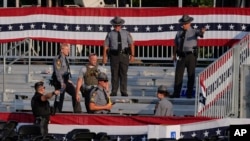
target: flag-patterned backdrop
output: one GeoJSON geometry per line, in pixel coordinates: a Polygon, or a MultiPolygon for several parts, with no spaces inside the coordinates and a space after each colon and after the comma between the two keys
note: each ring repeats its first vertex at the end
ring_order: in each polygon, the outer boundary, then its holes
{"type": "Polygon", "coordinates": [[[31,8],[9,8],[1,9],[0,16],[0,42],[7,42],[29,38],[43,40],[47,41],[76,43],[90,45],[102,45],[107,32],[114,28],[110,25],[110,20],[115,16],[121,16],[125,21],[123,28],[131,32],[136,45],[173,45],[173,39],[176,33],[181,27],[178,22],[183,14],[188,14],[194,18],[193,24],[193,28],[198,28],[205,27],[207,30],[204,39],[200,40],[199,44],[204,46],[221,45],[231,44],[243,37],[249,29],[250,21],[250,10],[246,8],[61,8],[63,7],[53,8],[29,7],[31,8]]]}

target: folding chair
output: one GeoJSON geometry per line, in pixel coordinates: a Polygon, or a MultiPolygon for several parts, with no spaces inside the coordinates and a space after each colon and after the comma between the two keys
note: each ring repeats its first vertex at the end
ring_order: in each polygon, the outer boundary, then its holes
{"type": "Polygon", "coordinates": [[[73,140],[73,141],[81,139],[84,140],[88,141],[86,140],[92,140],[93,139],[94,140],[96,136],[96,133],[94,132],[79,132],[75,134],[74,134],[72,138],[73,140]]]}
{"type": "Polygon", "coordinates": [[[21,125],[18,130],[18,140],[31,139],[37,136],[41,135],[40,127],[37,125],[21,125]]]}
{"type": "Polygon", "coordinates": [[[65,136],[67,140],[71,140],[74,134],[81,132],[90,132],[90,130],[88,129],[74,129],[70,131],[65,135],[67,136],[65,136]]]}

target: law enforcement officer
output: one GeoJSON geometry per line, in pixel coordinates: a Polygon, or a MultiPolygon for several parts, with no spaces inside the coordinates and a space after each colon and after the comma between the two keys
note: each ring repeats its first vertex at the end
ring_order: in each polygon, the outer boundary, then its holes
{"type": "Polygon", "coordinates": [[[99,72],[100,72],[98,68],[97,59],[97,55],[93,53],[92,52],[89,56],[89,63],[85,66],[81,68],[79,73],[76,85],[76,97],[78,102],[80,102],[80,96],[79,94],[81,90],[82,95],[85,99],[85,106],[88,113],[89,111],[89,96],[90,90],[98,85],[98,82],[97,77],[99,72]]]}
{"type": "Polygon", "coordinates": [[[55,110],[58,110],[58,112],[62,112],[63,103],[64,99],[65,92],[67,92],[72,98],[72,102],[74,113],[80,113],[81,111],[81,107],[80,102],[77,101],[76,96],[75,87],[71,81],[69,80],[71,76],[70,70],[69,61],[67,57],[68,56],[70,52],[70,48],[69,44],[65,43],[62,43],[60,48],[60,52],[58,56],[54,59],[53,68],[54,71],[53,72],[52,78],[54,83],[53,84],[56,90],[60,89],[61,93],[60,96],[55,98],[54,106],[55,110]]]}
{"type": "Polygon", "coordinates": [[[178,31],[175,38],[175,45],[173,55],[173,61],[177,61],[176,66],[175,74],[174,91],[173,95],[170,97],[175,98],[179,98],[182,87],[183,76],[185,68],[187,68],[187,74],[188,78],[186,96],[188,98],[192,98],[192,94],[195,80],[195,69],[197,60],[198,52],[197,43],[198,37],[204,38],[203,37],[205,30],[205,28],[200,29],[202,30],[194,29],[191,26],[191,22],[193,21],[193,17],[191,17],[188,15],[183,15],[179,22],[182,26],[182,30],[178,31]]]}
{"type": "Polygon", "coordinates": [[[109,50],[110,59],[111,73],[111,81],[112,89],[111,96],[116,96],[117,94],[118,88],[120,83],[120,91],[122,96],[128,96],[127,91],[127,75],[129,63],[134,61],[134,47],[133,40],[131,34],[127,31],[122,29],[122,25],[126,22],[121,18],[119,17],[115,17],[109,22],[113,25],[114,29],[114,30],[108,33],[105,40],[104,44],[103,57],[103,64],[107,64],[107,50],[109,50]]]}
{"type": "Polygon", "coordinates": [[[108,78],[106,74],[102,72],[100,73],[99,73],[97,78],[98,80],[98,86],[91,91],[90,94],[90,104],[89,102],[90,113],[102,114],[109,113],[112,107],[112,103],[108,94],[109,88],[108,82],[108,78]]]}
{"type": "Polygon", "coordinates": [[[156,116],[173,116],[173,107],[172,103],[166,98],[169,96],[169,92],[167,91],[167,87],[163,85],[160,85],[158,88],[157,93],[157,97],[160,101],[156,104],[155,113],[156,116]]]}
{"type": "Polygon", "coordinates": [[[48,134],[48,126],[50,118],[50,113],[51,113],[50,109],[50,105],[48,99],[49,99],[54,95],[59,95],[60,93],[59,89],[52,92],[45,94],[45,90],[44,83],[42,82],[38,82],[34,84],[35,92],[35,93],[33,97],[32,96],[31,104],[33,115],[35,119],[35,124],[39,125],[41,130],[41,134],[45,136],[46,135],[48,134]]]}

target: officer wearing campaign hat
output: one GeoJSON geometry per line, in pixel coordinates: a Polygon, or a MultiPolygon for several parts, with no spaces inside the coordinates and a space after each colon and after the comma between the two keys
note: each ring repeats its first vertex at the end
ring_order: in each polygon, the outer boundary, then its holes
{"type": "Polygon", "coordinates": [[[97,80],[98,78],[98,86],[91,91],[90,94],[90,100],[89,106],[88,108],[90,109],[89,113],[104,114],[109,113],[112,107],[112,103],[108,94],[109,88],[108,80],[108,76],[103,72],[100,72],[98,75],[97,80]]]}
{"type": "Polygon", "coordinates": [[[198,53],[198,46],[197,41],[198,43],[198,37],[203,38],[206,29],[205,28],[197,29],[192,28],[191,23],[194,19],[194,18],[186,14],[184,14],[179,20],[182,29],[178,31],[175,37],[175,45],[173,51],[173,61],[176,62],[175,75],[174,89],[174,93],[170,96],[173,98],[179,98],[180,96],[185,68],[187,69],[188,76],[187,87],[186,97],[188,98],[192,98],[193,89],[195,81],[195,70],[197,61],[198,53]]]}
{"type": "Polygon", "coordinates": [[[169,93],[166,86],[164,85],[160,85],[157,90],[157,97],[159,100],[160,101],[156,104],[155,109],[155,115],[158,116],[173,116],[173,107],[172,103],[166,98],[169,96],[169,93]]]}
{"type": "Polygon", "coordinates": [[[50,105],[48,99],[52,98],[55,95],[59,95],[60,93],[59,89],[52,92],[45,94],[45,89],[44,82],[40,81],[41,82],[36,82],[34,86],[35,89],[35,93],[31,100],[31,106],[33,115],[35,119],[35,124],[39,125],[41,129],[41,134],[43,135],[47,135],[48,133],[48,126],[50,118],[50,115],[52,111],[50,111],[50,105]]]}
{"type": "Polygon", "coordinates": [[[108,77],[104,72],[100,72],[98,75],[97,79],[99,80],[97,81],[108,81],[108,77]]]}
{"type": "Polygon", "coordinates": [[[129,63],[134,61],[134,42],[132,37],[130,33],[124,29],[122,29],[122,26],[125,22],[125,20],[118,16],[117,16],[110,20],[110,22],[114,28],[115,29],[107,33],[104,44],[103,57],[102,63],[105,64],[107,63],[107,57],[109,55],[110,59],[111,75],[111,86],[112,84],[111,96],[115,96],[117,95],[118,89],[120,86],[120,91],[122,96],[128,96],[127,91],[127,74],[129,63]],[[107,54],[109,51],[108,55],[107,54]]]}

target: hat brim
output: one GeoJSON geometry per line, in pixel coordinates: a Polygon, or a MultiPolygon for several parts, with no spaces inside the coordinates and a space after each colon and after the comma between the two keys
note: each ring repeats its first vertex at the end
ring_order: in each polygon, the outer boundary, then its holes
{"type": "Polygon", "coordinates": [[[179,23],[189,23],[193,21],[193,17],[188,17],[190,18],[186,21],[185,22],[182,17],[179,21],[179,23]]]}
{"type": "Polygon", "coordinates": [[[118,23],[113,19],[109,22],[113,25],[123,25],[125,22],[125,20],[121,19],[122,20],[118,23]]]}

